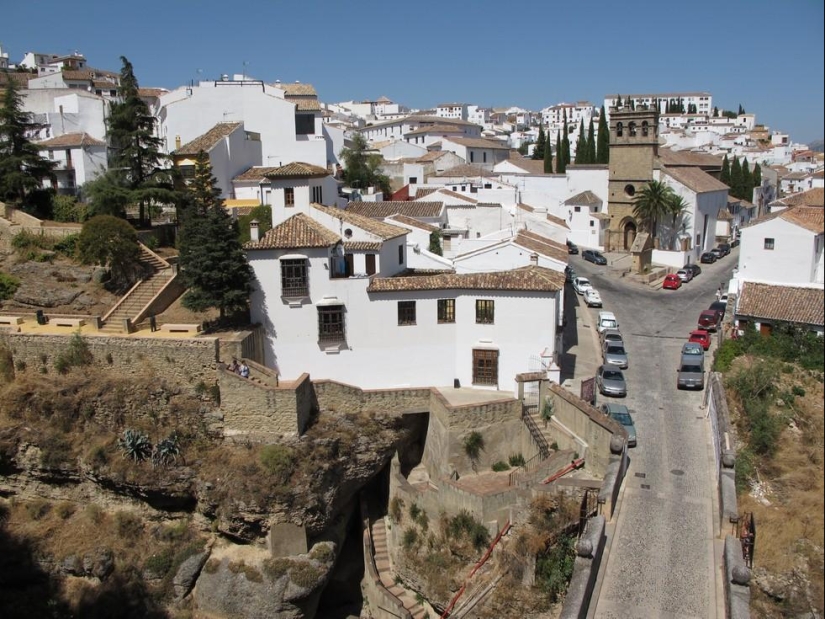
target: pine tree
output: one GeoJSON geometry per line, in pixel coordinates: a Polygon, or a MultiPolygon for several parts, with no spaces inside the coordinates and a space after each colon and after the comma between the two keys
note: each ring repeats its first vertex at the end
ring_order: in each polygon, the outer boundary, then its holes
{"type": "Polygon", "coordinates": [[[719,110],[717,106],[714,106],[713,111],[713,117],[719,117],[719,110]]]}
{"type": "Polygon", "coordinates": [[[532,159],[536,160],[543,159],[546,146],[546,135],[542,125],[540,128],[537,140],[535,147],[533,151],[532,159]]]}
{"type": "Polygon", "coordinates": [[[544,156],[543,162],[545,163],[543,168],[545,173],[551,174],[553,173],[552,156],[552,149],[549,139],[545,145],[544,156]]]}
{"type": "Polygon", "coordinates": [[[247,261],[238,237],[237,225],[226,211],[207,155],[201,150],[196,160],[194,177],[189,189],[190,206],[185,210],[179,236],[180,263],[180,275],[187,290],[182,300],[184,307],[194,311],[203,311],[209,308],[218,308],[222,319],[231,311],[246,309],[252,289],[253,273],[247,261]]]}
{"type": "Polygon", "coordinates": [[[603,164],[609,163],[609,129],[604,106],[602,105],[600,113],[598,131],[596,154],[596,163],[603,164]]]}
{"type": "Polygon", "coordinates": [[[22,109],[23,103],[21,95],[17,91],[14,81],[9,80],[4,93],[2,107],[0,107],[0,198],[15,203],[23,203],[30,194],[41,186],[43,179],[51,177],[54,163],[42,157],[38,148],[27,137],[27,132],[35,128],[30,115],[22,109]]]}
{"type": "Polygon", "coordinates": [[[752,175],[752,184],[754,188],[760,187],[762,183],[761,172],[761,168],[759,163],[755,163],[752,175]]]}
{"type": "Polygon", "coordinates": [[[565,161],[563,150],[563,142],[561,137],[559,131],[557,131],[556,142],[557,147],[556,158],[556,174],[564,174],[566,170],[566,166],[565,161]]]}
{"type": "Polygon", "coordinates": [[[596,164],[596,144],[595,137],[593,120],[591,115],[589,122],[588,128],[587,147],[587,159],[586,163],[591,164],[596,164]]]}
{"type": "Polygon", "coordinates": [[[586,163],[587,150],[586,141],[586,137],[584,129],[583,118],[580,121],[580,128],[579,126],[575,158],[575,164],[581,164],[586,163]]]}
{"type": "Polygon", "coordinates": [[[738,198],[742,198],[742,183],[743,181],[741,164],[735,155],[731,168],[731,181],[730,185],[731,189],[731,195],[738,198]]]}
{"type": "Polygon", "coordinates": [[[119,173],[120,181],[130,192],[132,201],[139,204],[139,225],[147,222],[146,207],[156,202],[168,204],[175,204],[178,197],[173,189],[170,173],[161,165],[167,158],[161,152],[162,140],[155,136],[155,119],[148,106],[139,96],[139,86],[131,63],[125,57],[121,57],[120,84],[118,90],[120,101],[112,104],[107,122],[110,141],[110,153],[109,168],[119,173]]]}
{"type": "Polygon", "coordinates": [[[752,200],[753,186],[752,177],[747,159],[744,159],[742,166],[742,189],[740,198],[750,201],[752,200]]]}
{"type": "Polygon", "coordinates": [[[731,175],[730,164],[727,155],[724,155],[720,176],[720,181],[725,184],[729,187],[731,187],[731,175]]]}

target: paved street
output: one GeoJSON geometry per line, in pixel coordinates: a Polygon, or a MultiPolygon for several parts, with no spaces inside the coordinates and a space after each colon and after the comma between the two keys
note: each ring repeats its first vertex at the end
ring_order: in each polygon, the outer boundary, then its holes
{"type": "MultiPolygon", "coordinates": [[[[625,372],[629,396],[620,400],[633,412],[639,446],[630,450],[630,464],[620,499],[619,516],[608,526],[608,544],[589,616],[597,618],[724,618],[717,560],[722,550],[716,531],[716,497],[709,423],[702,408],[703,393],[676,390],[676,369],[681,347],[690,331],[696,328],[697,316],[713,301],[720,282],[727,282],[739,256],[736,251],[712,265],[702,265],[702,274],[675,292],[618,277],[606,267],[585,262],[578,256],[571,256],[570,263],[578,274],[589,278],[603,299],[604,309],[616,313],[629,355],[629,368],[625,372]]],[[[589,309],[579,302],[576,323],[594,325],[598,309],[589,309]]],[[[576,384],[584,377],[577,369],[576,384]]],[[[706,366],[709,370],[710,356],[706,354],[706,366]]],[[[568,295],[577,296],[570,286],[568,295]]],[[[601,394],[598,402],[608,401],[601,394]]],[[[584,337],[579,327],[577,337],[584,337]]]]}

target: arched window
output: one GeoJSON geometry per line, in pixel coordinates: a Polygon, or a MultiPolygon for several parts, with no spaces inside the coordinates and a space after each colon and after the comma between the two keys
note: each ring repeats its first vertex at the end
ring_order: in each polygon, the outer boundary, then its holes
{"type": "Polygon", "coordinates": [[[616,127],[616,133],[617,137],[622,137],[623,135],[623,123],[619,122],[617,122],[616,127]]]}
{"type": "Polygon", "coordinates": [[[642,125],[642,136],[647,137],[649,133],[649,129],[648,122],[643,120],[642,125]]]}
{"type": "Polygon", "coordinates": [[[636,126],[635,122],[630,122],[628,126],[629,132],[629,136],[631,137],[635,137],[636,135],[636,126]]]}

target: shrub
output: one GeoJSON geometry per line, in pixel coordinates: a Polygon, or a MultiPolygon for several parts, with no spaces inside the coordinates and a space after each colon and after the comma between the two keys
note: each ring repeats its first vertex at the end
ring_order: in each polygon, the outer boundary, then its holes
{"type": "Polygon", "coordinates": [[[549,399],[545,399],[542,409],[541,413],[541,417],[545,423],[549,422],[552,418],[555,411],[555,406],[553,402],[549,399]]]}
{"type": "Polygon", "coordinates": [[[462,510],[459,514],[449,519],[447,525],[445,532],[448,538],[456,539],[460,539],[464,538],[468,539],[475,549],[479,550],[489,543],[489,533],[485,526],[478,521],[466,510],[462,510]]]}
{"type": "Polygon", "coordinates": [[[55,241],[53,237],[40,234],[36,234],[27,230],[23,230],[13,237],[11,244],[13,248],[24,255],[30,251],[37,250],[52,250],[55,241]]]}
{"type": "Polygon", "coordinates": [[[59,468],[69,462],[72,458],[72,450],[70,445],[64,437],[57,433],[53,433],[46,436],[41,442],[40,447],[41,451],[40,458],[40,464],[45,468],[50,469],[59,468]]]}
{"type": "Polygon", "coordinates": [[[550,549],[542,556],[537,559],[536,566],[536,583],[549,597],[551,602],[557,603],[566,590],[572,575],[575,557],[574,545],[575,537],[563,534],[550,549]]]}
{"type": "Polygon", "coordinates": [[[57,371],[62,374],[66,373],[71,367],[80,367],[90,365],[94,359],[88,344],[78,331],[74,333],[65,349],[59,353],[54,362],[54,366],[57,371]]]}
{"type": "Polygon", "coordinates": [[[748,445],[755,454],[765,456],[772,456],[778,446],[778,440],[782,430],[782,425],[778,417],[770,413],[767,402],[763,400],[750,399],[744,404],[750,427],[748,445]]]}
{"type": "Polygon", "coordinates": [[[124,456],[129,458],[136,462],[146,460],[152,456],[152,445],[147,436],[141,432],[127,428],[124,432],[123,437],[118,440],[118,446],[124,452],[124,456]]]}
{"type": "Polygon", "coordinates": [[[220,566],[221,562],[220,560],[214,558],[210,558],[205,564],[203,568],[204,571],[209,574],[215,574],[218,570],[220,566]]]}
{"type": "Polygon", "coordinates": [[[131,283],[138,274],[140,250],[135,230],[125,220],[109,215],[98,215],[85,223],[79,237],[78,244],[78,252],[81,260],[88,264],[99,264],[109,268],[112,275],[112,280],[115,285],[124,287],[131,283]]]}
{"type": "Polygon", "coordinates": [[[103,521],[106,516],[101,507],[93,503],[89,503],[91,504],[87,504],[84,510],[84,514],[89,521],[96,525],[100,525],[103,521]]]}
{"type": "Polygon", "coordinates": [[[506,462],[502,461],[499,461],[495,463],[491,467],[494,472],[500,472],[505,471],[510,469],[510,467],[506,462]]]}
{"type": "Polygon", "coordinates": [[[26,362],[24,360],[20,359],[15,362],[14,367],[15,365],[15,370],[20,372],[25,371],[25,370],[27,366],[26,362]]]}
{"type": "Polygon", "coordinates": [[[329,545],[321,543],[315,545],[310,552],[309,555],[311,559],[324,563],[331,563],[335,558],[335,553],[329,545]]]}
{"type": "Polygon", "coordinates": [[[404,532],[402,538],[402,545],[405,549],[410,550],[418,541],[418,531],[414,528],[407,528],[404,532]]]}
{"type": "Polygon", "coordinates": [[[248,565],[243,561],[237,562],[230,562],[227,567],[231,573],[236,574],[242,573],[246,579],[251,582],[262,583],[263,579],[261,574],[255,567],[248,565]]]}
{"type": "Polygon", "coordinates": [[[421,510],[417,504],[418,503],[412,503],[409,509],[410,516],[413,521],[417,521],[421,513],[421,510]]]}
{"type": "Polygon", "coordinates": [[[798,385],[794,385],[792,388],[792,393],[794,396],[803,397],[807,394],[804,388],[798,385]]]}
{"type": "Polygon", "coordinates": [[[139,538],[143,531],[143,523],[140,517],[130,512],[124,511],[118,511],[115,515],[115,525],[118,536],[127,540],[133,541],[139,538]]]}
{"type": "Polygon", "coordinates": [[[265,574],[272,580],[277,580],[285,575],[289,570],[292,565],[292,561],[290,559],[282,558],[268,558],[263,561],[262,568],[265,574]]]}
{"type": "Polygon", "coordinates": [[[11,350],[5,346],[0,346],[0,378],[5,382],[9,382],[13,381],[15,374],[14,368],[15,366],[11,350]]]}
{"type": "Polygon", "coordinates": [[[508,460],[511,467],[520,467],[525,465],[525,460],[522,454],[520,453],[516,454],[510,455],[508,460]]]}
{"type": "Polygon", "coordinates": [[[259,460],[265,471],[276,478],[279,482],[283,484],[288,482],[294,469],[295,464],[292,449],[283,445],[274,444],[264,446],[259,453],[259,460]]]}
{"type": "Polygon", "coordinates": [[[300,587],[308,589],[313,589],[320,581],[322,573],[318,568],[307,562],[295,562],[290,570],[290,578],[292,582],[300,587]]]}
{"type": "Polygon", "coordinates": [[[163,548],[160,552],[150,555],[144,562],[143,569],[159,577],[163,577],[168,573],[172,566],[174,557],[171,548],[163,548]]]}
{"type": "Polygon", "coordinates": [[[152,461],[154,466],[165,466],[177,462],[177,458],[180,453],[180,448],[177,434],[173,433],[159,442],[156,446],[152,455],[152,461]]]}
{"type": "Polygon", "coordinates": [[[55,512],[61,519],[66,520],[74,514],[76,510],[76,506],[72,503],[67,501],[59,502],[55,507],[55,512]]]}
{"type": "Polygon", "coordinates": [[[464,439],[463,444],[464,450],[467,456],[475,463],[479,459],[480,452],[484,450],[485,444],[483,437],[478,431],[472,431],[464,439]]]}
{"type": "Polygon", "coordinates": [[[754,456],[751,450],[747,447],[739,450],[736,456],[735,467],[735,482],[737,494],[741,494],[749,490],[749,484],[755,475],[755,469],[754,456]]]}
{"type": "Polygon", "coordinates": [[[70,258],[74,258],[77,254],[79,238],[79,234],[71,234],[62,238],[62,239],[55,243],[54,250],[70,258]]]}
{"type": "Polygon", "coordinates": [[[0,272],[0,300],[6,300],[12,298],[19,287],[20,283],[19,279],[11,275],[0,272]]]}
{"type": "Polygon", "coordinates": [[[33,520],[39,520],[45,517],[51,509],[51,504],[47,501],[40,499],[36,499],[28,502],[25,505],[26,511],[29,517],[33,520]]]}
{"type": "Polygon", "coordinates": [[[79,223],[84,221],[87,216],[87,209],[86,205],[78,202],[74,197],[62,195],[56,195],[53,199],[52,204],[53,212],[52,217],[55,222],[64,222],[79,223]]]}
{"type": "Polygon", "coordinates": [[[743,353],[743,348],[741,340],[726,339],[716,351],[715,362],[714,366],[716,371],[721,372],[728,372],[734,359],[743,353]]]}
{"type": "Polygon", "coordinates": [[[398,497],[394,497],[390,502],[389,507],[389,514],[392,521],[396,523],[400,523],[403,517],[403,511],[404,503],[403,499],[398,497]]]}

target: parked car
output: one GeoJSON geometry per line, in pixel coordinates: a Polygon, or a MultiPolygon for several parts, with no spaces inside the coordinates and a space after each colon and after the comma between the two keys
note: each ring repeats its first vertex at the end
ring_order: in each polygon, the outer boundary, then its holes
{"type": "Polygon", "coordinates": [[[665,276],[662,286],[665,289],[679,289],[682,285],[682,279],[676,274],[669,274],[665,276]]]}
{"type": "Polygon", "coordinates": [[[575,244],[568,240],[567,243],[568,254],[572,254],[574,255],[579,254],[579,249],[575,244]]]}
{"type": "Polygon", "coordinates": [[[606,329],[600,333],[600,337],[602,342],[603,347],[607,342],[624,344],[622,335],[618,329],[606,329]]]}
{"type": "Polygon", "coordinates": [[[576,273],[574,269],[568,265],[568,266],[565,267],[565,279],[566,283],[572,283],[574,278],[576,277],[576,273]]]}
{"type": "Polygon", "coordinates": [[[582,258],[586,261],[592,262],[597,265],[606,265],[607,261],[605,257],[599,252],[594,250],[586,250],[582,252],[582,258]]]}
{"type": "Polygon", "coordinates": [[[597,331],[600,333],[607,329],[618,329],[619,325],[615,316],[612,312],[604,311],[600,311],[598,315],[597,326],[597,331]]]}
{"type": "Polygon", "coordinates": [[[704,349],[701,344],[694,342],[688,342],[683,345],[681,352],[681,356],[688,355],[699,355],[704,356],[704,349]]]}
{"type": "Polygon", "coordinates": [[[724,255],[729,255],[731,251],[732,247],[732,245],[728,243],[723,243],[718,245],[718,248],[724,252],[724,255]]]}
{"type": "Polygon", "coordinates": [[[625,405],[613,403],[601,404],[600,410],[602,412],[622,425],[626,431],[628,436],[628,447],[635,447],[637,444],[637,435],[631,414],[625,405]]]}
{"type": "Polygon", "coordinates": [[[593,288],[590,282],[586,277],[574,277],[572,283],[573,287],[577,294],[584,294],[585,290],[593,288]]]}
{"type": "Polygon", "coordinates": [[[725,256],[726,255],[723,250],[722,250],[718,247],[711,249],[709,253],[711,253],[715,258],[719,259],[725,256]]]}
{"type": "Polygon", "coordinates": [[[704,389],[704,356],[688,355],[682,355],[680,361],[679,367],[677,369],[677,389],[692,388],[701,390],[704,389]]]}
{"type": "Polygon", "coordinates": [[[711,252],[704,252],[700,258],[700,262],[704,264],[711,264],[716,262],[718,257],[711,252]]]}
{"type": "Polygon", "coordinates": [[[708,309],[713,310],[719,311],[723,319],[726,312],[727,306],[727,301],[718,300],[720,301],[715,301],[711,303],[708,309]]]}
{"type": "Polygon", "coordinates": [[[716,331],[720,325],[722,319],[722,315],[720,311],[715,309],[709,309],[701,312],[697,321],[698,327],[710,331],[716,331]]]}
{"type": "Polygon", "coordinates": [[[602,300],[598,291],[593,288],[590,288],[585,290],[583,297],[585,302],[588,307],[602,307],[602,300]]]}
{"type": "Polygon", "coordinates": [[[624,376],[621,370],[613,366],[603,365],[599,367],[596,376],[596,384],[601,394],[609,396],[622,397],[627,396],[627,388],[624,376]]]}
{"type": "Polygon", "coordinates": [[[703,329],[698,329],[690,332],[688,341],[700,344],[705,351],[709,349],[711,343],[711,339],[710,335],[708,331],[703,329]]]}
{"type": "Polygon", "coordinates": [[[685,283],[690,282],[693,278],[693,274],[692,270],[688,269],[680,269],[675,273],[680,280],[685,283]]]}
{"type": "Polygon", "coordinates": [[[700,266],[698,264],[692,263],[688,263],[690,264],[686,264],[683,268],[687,270],[688,269],[692,271],[693,275],[694,278],[699,275],[702,271],[700,266]]]}
{"type": "Polygon", "coordinates": [[[619,343],[608,341],[603,344],[603,357],[605,365],[609,365],[616,366],[622,369],[626,369],[628,366],[628,357],[625,349],[623,343],[619,342],[619,343]]]}

